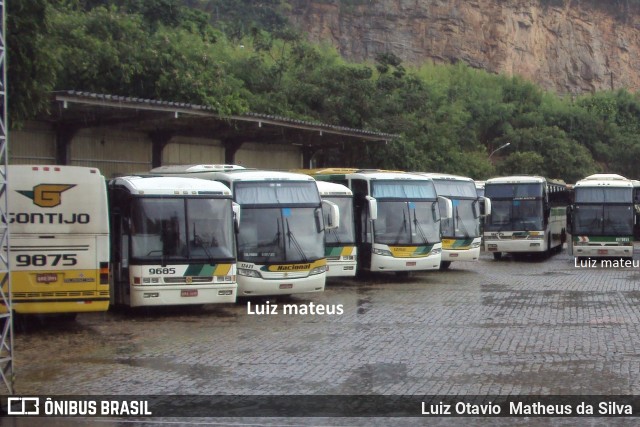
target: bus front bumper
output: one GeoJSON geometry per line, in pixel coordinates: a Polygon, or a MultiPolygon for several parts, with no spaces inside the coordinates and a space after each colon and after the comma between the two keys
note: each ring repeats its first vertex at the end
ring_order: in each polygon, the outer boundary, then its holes
{"type": "Polygon", "coordinates": [[[277,278],[264,279],[238,275],[238,296],[242,297],[257,296],[280,295],[286,295],[304,293],[322,292],[325,288],[326,273],[322,273],[300,278],[289,278],[285,277],[277,278]]]}
{"type": "Polygon", "coordinates": [[[537,252],[546,252],[547,247],[543,239],[524,239],[520,240],[485,240],[485,250],[488,252],[505,252],[509,253],[520,252],[524,253],[537,252]]]}

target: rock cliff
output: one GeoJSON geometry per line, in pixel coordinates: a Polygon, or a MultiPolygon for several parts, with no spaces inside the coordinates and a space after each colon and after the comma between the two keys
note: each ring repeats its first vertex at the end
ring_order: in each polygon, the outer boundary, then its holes
{"type": "Polygon", "coordinates": [[[463,61],[471,66],[492,72],[523,76],[548,89],[563,93],[581,93],[614,88],[625,88],[631,91],[640,91],[640,9],[628,0],[330,0],[293,0],[290,12],[292,23],[307,32],[311,42],[332,42],[344,57],[354,60],[372,60],[378,52],[392,52],[406,63],[417,65],[425,62],[444,63],[463,61]]]}

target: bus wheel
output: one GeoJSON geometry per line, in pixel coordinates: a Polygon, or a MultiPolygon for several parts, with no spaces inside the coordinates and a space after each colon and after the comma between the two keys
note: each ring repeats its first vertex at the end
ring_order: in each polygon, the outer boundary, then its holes
{"type": "Polygon", "coordinates": [[[448,270],[451,264],[451,261],[441,261],[440,268],[440,270],[448,270]]]}
{"type": "Polygon", "coordinates": [[[502,252],[493,252],[493,256],[494,260],[498,260],[502,259],[502,252]]]}

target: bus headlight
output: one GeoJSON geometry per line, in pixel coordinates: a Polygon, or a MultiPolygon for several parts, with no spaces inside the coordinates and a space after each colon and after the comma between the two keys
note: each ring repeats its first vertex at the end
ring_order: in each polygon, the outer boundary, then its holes
{"type": "Polygon", "coordinates": [[[442,249],[440,248],[435,248],[431,250],[430,255],[437,255],[441,253],[442,249]]]}
{"type": "Polygon", "coordinates": [[[315,275],[323,273],[327,271],[327,267],[325,266],[318,266],[320,267],[316,267],[310,270],[309,275],[315,275]]]}
{"type": "Polygon", "coordinates": [[[473,248],[477,248],[481,246],[481,243],[479,242],[476,242],[472,243],[470,247],[473,248]]]}
{"type": "Polygon", "coordinates": [[[391,252],[391,251],[383,249],[373,248],[372,250],[373,254],[384,256],[393,256],[391,252]]]}
{"type": "Polygon", "coordinates": [[[237,274],[242,276],[258,278],[262,278],[259,272],[254,270],[248,269],[243,269],[239,268],[237,271],[237,274]]]}

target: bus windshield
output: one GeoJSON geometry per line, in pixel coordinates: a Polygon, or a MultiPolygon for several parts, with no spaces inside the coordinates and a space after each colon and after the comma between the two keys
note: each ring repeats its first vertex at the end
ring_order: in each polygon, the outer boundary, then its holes
{"type": "Polygon", "coordinates": [[[633,188],[604,188],[602,187],[592,188],[579,187],[575,189],[575,203],[633,203],[633,188]]]}
{"type": "Polygon", "coordinates": [[[378,215],[374,223],[375,242],[390,245],[400,245],[431,244],[441,241],[439,236],[440,230],[439,225],[434,219],[434,212],[437,208],[436,202],[378,201],[378,215]]]}
{"type": "Polygon", "coordinates": [[[153,198],[136,198],[131,203],[131,243],[132,257],[147,262],[168,262],[207,261],[234,258],[234,244],[230,204],[232,200],[226,199],[153,198]]]}
{"type": "Polygon", "coordinates": [[[479,221],[477,217],[474,213],[474,209],[479,209],[478,202],[474,199],[458,199],[452,198],[453,210],[453,217],[448,219],[442,219],[441,227],[443,237],[450,237],[474,238],[480,236],[479,221]]]}
{"type": "Polygon", "coordinates": [[[633,234],[634,215],[632,206],[628,205],[612,205],[591,204],[587,205],[576,205],[574,212],[574,233],[578,235],[606,235],[623,236],[633,234]]]}
{"type": "Polygon", "coordinates": [[[436,195],[435,188],[432,181],[428,180],[377,180],[371,182],[372,192],[372,196],[377,199],[419,199],[436,199],[436,195]]]}
{"type": "MultiPolygon", "coordinates": [[[[325,240],[327,244],[353,244],[355,241],[352,198],[348,197],[326,197],[325,199],[334,203],[338,206],[340,214],[340,224],[338,228],[332,229],[328,229],[326,232],[325,240]]],[[[326,219],[328,213],[324,212],[325,217],[326,219]]]]}
{"type": "Polygon", "coordinates": [[[489,184],[485,185],[485,197],[490,198],[493,203],[493,199],[519,199],[542,198],[543,183],[506,183],[504,184],[489,184]]]}
{"type": "Polygon", "coordinates": [[[453,197],[468,198],[477,199],[477,191],[474,183],[470,181],[444,180],[439,179],[434,179],[434,184],[438,195],[450,198],[453,197]]]}
{"type": "Polygon", "coordinates": [[[491,214],[485,219],[485,230],[490,231],[531,231],[543,229],[543,203],[541,199],[535,200],[492,200],[492,209],[491,214]]]}
{"type": "Polygon", "coordinates": [[[318,227],[315,219],[321,209],[319,206],[314,208],[298,207],[274,208],[267,208],[243,207],[242,216],[242,223],[238,235],[238,261],[259,263],[272,262],[307,262],[316,260],[324,257],[324,233],[318,227]]]}
{"type": "Polygon", "coordinates": [[[242,205],[275,205],[280,204],[293,205],[321,205],[320,197],[316,185],[314,181],[281,181],[275,182],[265,181],[263,182],[236,182],[234,190],[234,198],[236,202],[242,205]]]}

